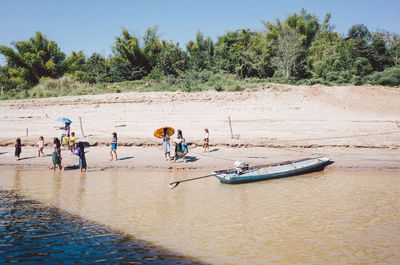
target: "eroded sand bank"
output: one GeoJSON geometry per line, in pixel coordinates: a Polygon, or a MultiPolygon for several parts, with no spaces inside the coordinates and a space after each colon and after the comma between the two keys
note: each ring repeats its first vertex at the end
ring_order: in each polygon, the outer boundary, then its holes
{"type": "MultiPolygon", "coordinates": [[[[87,158],[89,166],[99,168],[219,168],[230,167],[234,160],[244,160],[254,164],[260,164],[319,155],[332,156],[336,163],[331,166],[357,168],[400,169],[400,90],[396,88],[357,86],[339,87],[309,86],[293,86],[272,84],[252,91],[232,92],[219,92],[211,91],[190,93],[170,92],[127,93],[56,98],[33,100],[7,101],[0,102],[0,165],[29,165],[47,167],[51,162],[51,157],[36,158],[36,144],[40,135],[45,137],[46,153],[50,154],[52,137],[62,134],[58,129],[62,124],[55,121],[58,117],[68,117],[73,121],[72,128],[79,140],[87,142],[92,146],[87,149],[87,158]],[[172,164],[163,160],[160,140],[152,136],[154,130],[166,125],[181,129],[186,140],[190,145],[189,162],[172,164]],[[109,162],[109,145],[113,131],[118,133],[120,147],[118,150],[120,161],[109,162]],[[201,147],[204,127],[210,129],[211,153],[203,153],[201,147]],[[13,146],[16,137],[22,138],[23,147],[22,160],[15,162],[13,146]],[[234,140],[232,139],[227,116],[231,117],[234,140]],[[79,124],[81,116],[85,137],[82,135],[79,124]]],[[[75,164],[77,159],[65,151],[63,155],[63,165],[68,166],[75,164]]]]}

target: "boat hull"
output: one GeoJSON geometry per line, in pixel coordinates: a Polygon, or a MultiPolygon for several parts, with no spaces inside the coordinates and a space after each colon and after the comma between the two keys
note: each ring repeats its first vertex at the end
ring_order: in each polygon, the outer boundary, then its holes
{"type": "MultiPolygon", "coordinates": [[[[305,174],[320,171],[324,169],[327,166],[333,163],[329,158],[323,157],[325,158],[317,163],[297,168],[292,164],[296,163],[303,162],[308,160],[301,160],[295,161],[281,165],[275,166],[266,167],[255,170],[250,170],[239,175],[233,171],[228,171],[220,173],[222,171],[215,171],[215,176],[219,179],[221,183],[228,184],[239,184],[266,180],[287,177],[305,174]],[[268,168],[272,169],[281,166],[286,166],[288,165],[292,165],[294,169],[277,172],[268,173],[268,168]],[[263,170],[267,172],[263,174],[261,173],[263,170]]],[[[315,158],[316,160],[321,158],[315,158]]]]}

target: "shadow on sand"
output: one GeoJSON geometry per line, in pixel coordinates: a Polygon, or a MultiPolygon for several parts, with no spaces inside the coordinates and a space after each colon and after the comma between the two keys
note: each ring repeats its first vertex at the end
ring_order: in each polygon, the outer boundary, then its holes
{"type": "Polygon", "coordinates": [[[30,156],[32,157],[27,157],[19,158],[19,160],[23,160],[36,158],[36,156],[30,156]]]}
{"type": "Polygon", "coordinates": [[[127,160],[135,158],[132,156],[129,156],[127,157],[120,158],[117,160],[127,160]]]}

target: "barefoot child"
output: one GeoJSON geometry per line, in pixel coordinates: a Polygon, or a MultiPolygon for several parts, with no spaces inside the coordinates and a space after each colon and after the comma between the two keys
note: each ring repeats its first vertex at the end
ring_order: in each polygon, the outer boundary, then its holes
{"type": "Polygon", "coordinates": [[[204,135],[204,139],[203,137],[204,141],[203,145],[204,151],[202,152],[206,152],[208,150],[209,153],[209,132],[207,128],[204,129],[205,134],[204,135]]]}
{"type": "Polygon", "coordinates": [[[19,160],[20,159],[20,155],[22,151],[21,146],[22,146],[21,143],[21,139],[19,138],[16,139],[15,148],[15,156],[16,160],[19,160]]]}
{"type": "Polygon", "coordinates": [[[113,151],[115,155],[115,160],[117,160],[117,152],[116,154],[117,146],[117,141],[118,141],[117,137],[117,133],[115,132],[113,132],[113,139],[111,145],[111,149],[110,153],[111,157],[110,161],[114,160],[113,159],[113,151]]]}
{"type": "Polygon", "coordinates": [[[60,170],[62,170],[61,159],[62,161],[61,152],[61,145],[60,140],[56,137],[55,136],[54,141],[52,157],[52,165],[53,163],[51,170],[52,168],[54,172],[58,166],[60,170]]]}
{"type": "Polygon", "coordinates": [[[163,133],[161,136],[161,137],[163,140],[163,147],[165,159],[166,161],[170,161],[171,160],[170,153],[170,136],[168,132],[168,128],[164,128],[163,133]]]}
{"type": "Polygon", "coordinates": [[[41,155],[41,153],[44,158],[44,151],[43,153],[44,144],[44,140],[43,136],[40,136],[39,138],[39,142],[37,144],[39,148],[38,151],[38,157],[42,156],[41,155]]]}
{"type": "Polygon", "coordinates": [[[75,152],[75,146],[76,142],[75,133],[73,132],[71,132],[71,136],[69,140],[70,146],[70,150],[73,155],[75,152]]]}
{"type": "Polygon", "coordinates": [[[77,146],[77,150],[75,154],[78,156],[79,156],[79,162],[80,172],[83,172],[83,169],[86,173],[87,169],[86,159],[85,157],[84,146],[83,142],[78,142],[77,146]]]}

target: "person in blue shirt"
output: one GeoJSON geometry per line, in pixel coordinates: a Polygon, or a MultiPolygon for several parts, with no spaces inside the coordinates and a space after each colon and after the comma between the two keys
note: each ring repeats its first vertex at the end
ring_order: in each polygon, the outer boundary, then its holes
{"type": "Polygon", "coordinates": [[[116,154],[117,146],[117,140],[118,142],[117,134],[118,133],[114,132],[111,134],[113,135],[113,139],[111,145],[111,149],[110,153],[111,157],[110,161],[114,160],[113,159],[113,152],[115,155],[115,160],[117,160],[117,152],[116,154]]]}
{"type": "Polygon", "coordinates": [[[77,147],[78,147],[76,153],[75,153],[79,158],[79,167],[81,172],[85,171],[85,172],[87,171],[87,167],[85,155],[84,146],[83,142],[78,142],[77,147]]]}

